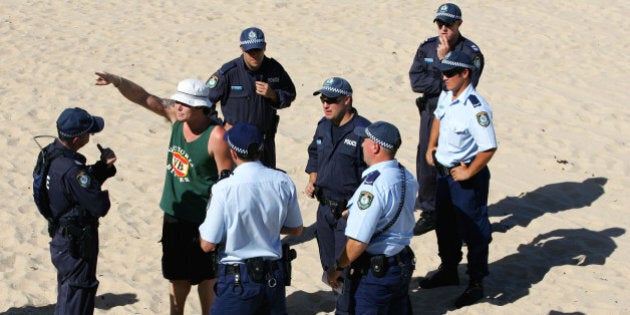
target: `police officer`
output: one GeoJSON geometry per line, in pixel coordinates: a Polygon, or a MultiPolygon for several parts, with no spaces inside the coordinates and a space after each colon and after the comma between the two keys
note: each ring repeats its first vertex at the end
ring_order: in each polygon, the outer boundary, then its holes
{"type": "Polygon", "coordinates": [[[201,239],[201,248],[206,252],[218,250],[220,262],[218,280],[215,288],[216,298],[211,308],[211,314],[286,314],[285,281],[289,280],[282,259],[282,247],[279,234],[300,235],[303,228],[301,215],[295,186],[288,175],[281,171],[265,167],[259,160],[262,148],[263,138],[256,126],[246,123],[237,123],[226,132],[225,139],[230,147],[230,153],[237,166],[231,176],[219,182],[212,187],[212,197],[207,209],[206,219],[199,228],[201,239]]]}
{"type": "Polygon", "coordinates": [[[447,54],[439,66],[447,89],[440,95],[431,132],[428,150],[426,156],[428,162],[435,167],[438,173],[436,207],[437,221],[436,232],[441,266],[433,276],[420,281],[420,287],[427,289],[448,285],[455,285],[459,283],[457,267],[462,258],[462,239],[467,245],[469,285],[462,295],[455,301],[455,306],[459,308],[474,303],[483,297],[482,279],[488,274],[488,246],[491,240],[491,228],[488,216],[487,207],[490,173],[487,165],[497,149],[497,144],[492,121],[492,113],[488,104],[476,91],[472,83],[472,74],[475,68],[474,61],[466,52],[454,51],[447,54]]]}
{"type": "MultiPolygon", "coordinates": [[[[324,116],[319,122],[311,143],[308,148],[309,158],[306,168],[309,178],[305,191],[308,198],[316,198],[319,202],[316,223],[316,234],[319,250],[321,263],[324,271],[332,265],[345,246],[347,239],[345,235],[346,219],[341,217],[342,213],[346,208],[348,201],[360,183],[362,173],[367,167],[363,159],[363,154],[361,148],[362,138],[353,132],[355,128],[368,126],[370,122],[364,118],[353,108],[352,89],[350,85],[344,78],[332,77],[324,81],[322,88],[314,92],[313,95],[320,95],[324,116]]],[[[349,294],[340,295],[335,292],[337,297],[336,314],[347,314],[352,313],[352,303],[349,294]]]]}
{"type": "Polygon", "coordinates": [[[251,27],[242,31],[240,38],[241,56],[225,64],[208,79],[206,83],[210,89],[209,99],[214,103],[221,102],[221,109],[225,122],[225,128],[228,129],[237,122],[248,122],[258,127],[262,132],[264,144],[261,160],[264,165],[276,168],[275,139],[279,118],[276,113],[278,109],[289,107],[296,96],[296,89],[291,79],[280,63],[273,59],[265,56],[266,44],[263,31],[258,28],[251,27]]]}
{"type": "Polygon", "coordinates": [[[370,167],[363,172],[364,179],[350,200],[348,221],[345,233],[348,238],[346,246],[335,262],[327,271],[327,279],[333,288],[341,287],[345,290],[349,289],[338,280],[345,268],[351,267],[345,272],[356,279],[352,281],[353,286],[351,290],[356,304],[356,314],[411,314],[410,304],[408,291],[412,273],[415,268],[414,255],[409,246],[414,224],[414,210],[415,194],[418,185],[412,174],[396,161],[395,155],[402,142],[397,128],[386,122],[378,121],[366,127],[356,127],[354,133],[364,138],[362,146],[365,161],[370,167]]]}
{"type": "Polygon", "coordinates": [[[433,115],[439,95],[445,88],[441,73],[437,67],[449,51],[464,51],[472,56],[474,67],[471,78],[473,86],[477,85],[484,66],[484,58],[477,45],[460,34],[459,29],[462,23],[462,14],[460,8],[456,5],[449,2],[438,7],[434,21],[438,28],[438,36],[429,38],[420,44],[409,72],[412,91],[424,94],[416,100],[420,115],[419,141],[416,159],[416,172],[419,184],[419,188],[415,208],[423,210],[414,230],[414,235],[420,235],[435,229],[435,211],[436,173],[434,168],[428,164],[425,158],[433,119],[433,115]]]}
{"type": "Polygon", "coordinates": [[[94,314],[94,299],[99,282],[96,278],[96,273],[98,250],[98,219],[108,213],[110,206],[109,193],[100,189],[106,179],[115,175],[116,171],[114,164],[116,157],[112,150],[96,144],[101,153],[99,161],[92,165],[86,165],[86,158],[77,151],[89,142],[91,134],[99,132],[104,128],[104,120],[100,117],[91,115],[86,111],[78,107],[65,109],[57,119],[58,138],[51,144],[53,150],[62,150],[63,155],[52,160],[48,176],[48,195],[55,225],[50,245],[51,259],[57,271],[57,285],[58,295],[54,314],[94,314]]]}

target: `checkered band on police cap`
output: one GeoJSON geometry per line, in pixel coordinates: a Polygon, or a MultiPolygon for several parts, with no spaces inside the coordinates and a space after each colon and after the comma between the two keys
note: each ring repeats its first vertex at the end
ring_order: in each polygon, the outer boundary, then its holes
{"type": "Polygon", "coordinates": [[[226,131],[224,136],[224,140],[228,143],[229,147],[238,153],[242,155],[246,155],[250,154],[249,149],[252,144],[257,144],[259,152],[262,147],[262,143],[263,139],[261,134],[257,127],[249,123],[239,122],[234,125],[233,127],[226,131]]]}
{"type": "Polygon", "coordinates": [[[396,149],[400,146],[401,142],[400,134],[397,128],[393,125],[387,122],[382,121],[378,121],[366,127],[357,127],[354,129],[354,133],[359,136],[363,137],[367,137],[378,144],[383,147],[391,150],[396,149]]]}

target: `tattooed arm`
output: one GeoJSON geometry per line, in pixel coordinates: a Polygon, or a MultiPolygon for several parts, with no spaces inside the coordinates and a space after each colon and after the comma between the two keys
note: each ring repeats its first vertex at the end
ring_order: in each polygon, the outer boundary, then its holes
{"type": "Polygon", "coordinates": [[[129,100],[146,108],[155,113],[164,117],[172,123],[176,121],[176,111],[171,100],[158,97],[149,93],[142,87],[134,82],[117,75],[104,72],[96,72],[97,77],[96,81],[96,85],[105,85],[112,84],[117,87],[120,93],[129,100]]]}

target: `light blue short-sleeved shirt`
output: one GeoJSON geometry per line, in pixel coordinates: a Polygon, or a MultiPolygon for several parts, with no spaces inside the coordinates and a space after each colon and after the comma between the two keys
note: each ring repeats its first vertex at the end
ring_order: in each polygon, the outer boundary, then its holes
{"type": "Polygon", "coordinates": [[[470,83],[459,97],[453,101],[452,91],[443,91],[440,95],[434,115],[440,122],[438,142],[436,157],[439,163],[447,167],[454,167],[461,162],[470,163],[477,154],[498,147],[492,121],[492,112],[486,101],[476,91],[470,83]]]}
{"type": "Polygon", "coordinates": [[[207,212],[205,220],[199,228],[201,238],[211,243],[220,244],[219,257],[222,264],[243,263],[245,259],[257,257],[261,257],[272,260],[281,258],[282,252],[280,238],[280,231],[283,226],[290,227],[297,227],[303,224],[294,184],[288,175],[280,171],[265,167],[260,161],[243,163],[237,167],[231,176],[220,181],[212,187],[212,196],[207,208],[207,212]]]}
{"type": "Polygon", "coordinates": [[[366,251],[371,255],[382,254],[391,256],[400,252],[405,246],[409,245],[411,237],[413,236],[415,195],[418,188],[418,184],[415,178],[408,170],[404,169],[406,181],[403,186],[401,170],[396,160],[392,160],[375,164],[371,166],[363,172],[363,181],[354,194],[350,201],[349,212],[345,234],[349,237],[364,243],[369,243],[366,251]],[[403,202],[403,209],[394,224],[382,234],[373,239],[373,235],[384,228],[395,216],[401,202],[403,202]],[[402,189],[405,189],[405,196],[403,201],[402,198],[402,189]]]}

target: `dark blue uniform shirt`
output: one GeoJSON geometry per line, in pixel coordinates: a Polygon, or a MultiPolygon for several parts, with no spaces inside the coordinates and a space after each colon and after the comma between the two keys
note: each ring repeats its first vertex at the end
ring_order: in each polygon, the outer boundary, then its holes
{"type": "Polygon", "coordinates": [[[349,200],[361,181],[361,174],[368,167],[363,159],[363,155],[361,146],[363,139],[353,133],[355,127],[365,127],[371,125],[369,121],[358,114],[355,109],[354,117],[347,123],[339,127],[337,141],[333,141],[332,132],[333,124],[323,117],[319,122],[312,142],[308,148],[309,157],[306,169],[307,173],[317,172],[316,186],[320,188],[324,197],[335,200],[349,200]]]}
{"type": "MultiPolygon", "coordinates": [[[[413,91],[424,95],[427,100],[432,99],[437,103],[437,98],[441,92],[445,88],[441,72],[437,67],[440,62],[437,53],[437,48],[439,44],[439,37],[432,37],[420,44],[409,72],[411,86],[413,91]]],[[[452,49],[452,51],[464,51],[470,55],[476,68],[472,73],[472,82],[474,87],[478,83],[484,67],[484,58],[479,48],[471,41],[460,35],[459,39],[452,49]]]]}
{"type": "Polygon", "coordinates": [[[290,106],[296,95],[296,89],[291,79],[280,63],[271,58],[265,57],[260,68],[256,71],[252,71],[247,68],[241,56],[224,65],[208,79],[207,84],[210,89],[209,99],[214,103],[221,102],[221,108],[225,122],[233,125],[238,122],[247,122],[257,126],[264,134],[274,134],[276,130],[278,121],[276,110],[290,106]],[[276,103],[255,93],[255,81],[262,81],[267,82],[277,95],[279,101],[276,103]]]}
{"type": "Polygon", "coordinates": [[[101,186],[104,181],[116,173],[115,167],[109,168],[104,163],[100,161],[93,165],[85,166],[86,158],[82,155],[65,148],[57,138],[53,144],[53,148],[63,150],[63,156],[57,158],[52,161],[49,172],[48,191],[50,201],[50,205],[54,218],[62,220],[66,218],[79,216],[79,210],[81,207],[86,210],[88,215],[95,219],[106,215],[110,207],[110,203],[108,191],[102,191],[101,186]]]}

